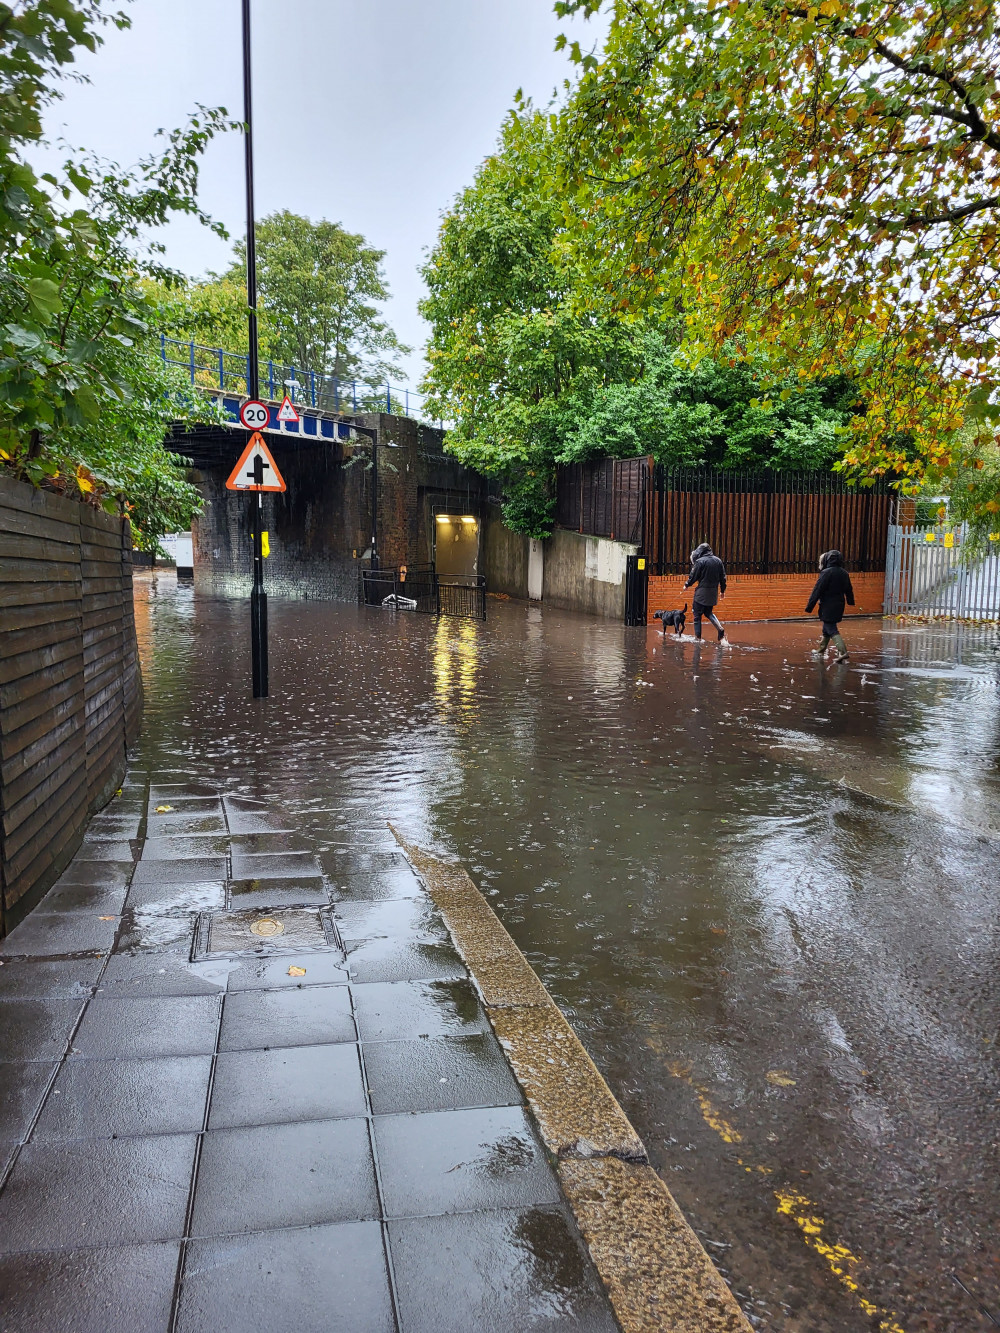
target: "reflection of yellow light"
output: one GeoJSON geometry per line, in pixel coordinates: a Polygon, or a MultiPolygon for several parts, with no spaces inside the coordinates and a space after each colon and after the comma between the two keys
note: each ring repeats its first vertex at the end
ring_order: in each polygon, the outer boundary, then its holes
{"type": "Polygon", "coordinates": [[[474,523],[478,520],[473,516],[462,516],[462,523],[474,523]]]}
{"type": "Polygon", "coordinates": [[[436,521],[439,523],[450,523],[451,519],[449,515],[438,514],[436,517],[436,521]]]}
{"type": "Polygon", "coordinates": [[[434,640],[433,663],[435,694],[442,718],[460,722],[474,720],[478,712],[476,693],[479,649],[477,627],[470,623],[456,624],[443,617],[438,622],[434,640]]]}

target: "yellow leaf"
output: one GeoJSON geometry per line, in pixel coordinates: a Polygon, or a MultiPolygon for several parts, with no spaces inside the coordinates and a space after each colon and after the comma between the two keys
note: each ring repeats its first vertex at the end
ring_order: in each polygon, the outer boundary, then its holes
{"type": "Polygon", "coordinates": [[[767,1081],[775,1086],[786,1087],[796,1086],[796,1080],[790,1077],[786,1071],[778,1070],[772,1070],[767,1072],[766,1077],[767,1081]]]}
{"type": "Polygon", "coordinates": [[[85,493],[89,493],[94,491],[94,485],[92,476],[82,464],[77,467],[76,478],[77,484],[80,490],[85,493]]]}
{"type": "Polygon", "coordinates": [[[113,915],[103,915],[98,918],[103,921],[109,921],[118,919],[113,915]]]}
{"type": "Polygon", "coordinates": [[[166,813],[172,811],[173,807],[167,804],[156,806],[155,813],[166,813]]]}
{"type": "Polygon", "coordinates": [[[293,965],[288,968],[288,975],[297,977],[306,975],[306,968],[293,965]]]}

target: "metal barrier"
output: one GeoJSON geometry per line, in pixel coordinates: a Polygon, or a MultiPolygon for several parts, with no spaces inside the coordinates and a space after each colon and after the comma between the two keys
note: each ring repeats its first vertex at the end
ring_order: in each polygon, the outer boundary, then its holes
{"type": "Polygon", "coordinates": [[[381,608],[486,620],[486,581],[484,576],[439,575],[429,566],[403,568],[398,566],[361,571],[359,599],[362,604],[381,608]]]}
{"type": "Polygon", "coordinates": [[[966,531],[963,524],[906,527],[891,525],[888,538],[884,612],[888,615],[907,615],[974,620],[1000,620],[1000,552],[992,551],[966,559],[966,531]]]}
{"type": "Polygon", "coordinates": [[[438,575],[437,579],[439,606],[439,613],[445,615],[486,620],[486,580],[484,576],[456,576],[438,575]]]}
{"type": "Polygon", "coordinates": [[[377,385],[268,360],[260,363],[257,387],[251,390],[248,355],[175,339],[160,334],[161,357],[166,364],[185,369],[193,386],[278,402],[287,394],[294,404],[340,413],[377,412],[408,416],[422,414],[423,395],[409,389],[389,384],[377,385]]]}

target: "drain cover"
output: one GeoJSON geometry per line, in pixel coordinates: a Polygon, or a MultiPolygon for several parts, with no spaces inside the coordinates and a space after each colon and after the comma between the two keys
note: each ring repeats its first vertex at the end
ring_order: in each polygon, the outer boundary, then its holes
{"type": "Polygon", "coordinates": [[[260,938],[270,938],[284,934],[284,924],[272,918],[263,918],[250,925],[249,930],[260,938]]]}
{"type": "Polygon", "coordinates": [[[263,951],[341,948],[341,943],[329,909],[291,909],[286,911],[263,912],[254,910],[200,913],[197,923],[192,959],[219,956],[229,956],[263,951]]]}

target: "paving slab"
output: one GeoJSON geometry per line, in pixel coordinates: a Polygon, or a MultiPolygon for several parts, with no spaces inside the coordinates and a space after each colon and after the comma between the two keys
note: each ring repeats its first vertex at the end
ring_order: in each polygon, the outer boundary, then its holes
{"type": "Polygon", "coordinates": [[[334,1224],[193,1241],[187,1246],[176,1333],[204,1333],[208,1330],[237,1330],[241,1333],[273,1333],[277,1326],[298,1333],[396,1333],[381,1227],[377,1221],[334,1224]],[[280,1311],[280,1323],[275,1322],[275,1311],[280,1311]]]}
{"type": "Polygon", "coordinates": [[[354,942],[347,947],[346,963],[351,979],[360,982],[385,982],[434,978],[449,979],[463,979],[468,974],[460,956],[450,943],[426,943],[416,940],[393,938],[381,938],[373,940],[354,942]]]}
{"type": "Polygon", "coordinates": [[[84,1004],[81,999],[5,998],[0,1001],[0,1052],[7,1061],[49,1061],[61,1059],[67,1049],[70,1036],[83,1010],[84,1004]]]}
{"type": "Polygon", "coordinates": [[[70,1059],[128,1060],[139,1057],[152,1057],[212,1054],[216,1047],[220,1015],[221,999],[213,996],[197,996],[150,998],[106,996],[102,994],[91,999],[73,1041],[70,1059]]]}
{"type": "Polygon", "coordinates": [[[356,1034],[350,996],[346,988],[314,986],[309,988],[286,988],[273,991],[246,991],[227,994],[218,1049],[225,1051],[305,1045],[323,1045],[339,1042],[355,1042],[356,1034]]]}
{"type": "Polygon", "coordinates": [[[176,1278],[180,1241],[151,1244],[36,1253],[17,1253],[0,1256],[0,1290],[8,1294],[7,1305],[15,1311],[4,1327],[11,1333],[137,1333],[159,1333],[168,1328],[176,1278]]]}
{"type": "Polygon", "coordinates": [[[522,1107],[514,1107],[455,1110],[375,1117],[374,1129],[388,1217],[425,1216],[444,1213],[559,1203],[563,1197],[522,1107]]]}
{"type": "Polygon", "coordinates": [[[34,958],[14,958],[0,959],[0,1001],[13,998],[82,999],[88,998],[104,964],[103,959],[90,953],[83,956],[60,959],[34,958]]]}
{"type": "Polygon", "coordinates": [[[472,1330],[525,1333],[617,1333],[618,1329],[596,1275],[564,1210],[533,1208],[458,1214],[390,1222],[389,1231],[402,1333],[468,1333],[472,1330]]]}
{"type": "Polygon", "coordinates": [[[286,877],[279,876],[266,878],[234,879],[228,883],[228,904],[234,911],[252,907],[273,908],[327,904],[331,900],[325,879],[319,875],[313,876],[293,875],[286,877]]]}
{"type": "Polygon", "coordinates": [[[213,1130],[204,1136],[194,1201],[192,1233],[195,1237],[377,1218],[380,1211],[368,1125],[364,1118],[213,1130]]]}
{"type": "Polygon", "coordinates": [[[118,922],[117,914],[110,920],[102,920],[102,916],[111,914],[56,911],[52,912],[40,909],[29,914],[3,941],[0,950],[6,956],[54,956],[88,952],[108,951],[114,943],[118,922]]]}
{"type": "Polygon", "coordinates": [[[26,1249],[57,1249],[169,1239],[183,1236],[196,1144],[195,1135],[159,1135],[154,1136],[30,1143],[22,1148],[0,1196],[0,1253],[26,1249]]]}
{"type": "Polygon", "coordinates": [[[212,1064],[210,1055],[159,1058],[69,1061],[61,1070],[33,1133],[33,1142],[58,1139],[101,1138],[145,1134],[197,1133],[203,1128],[212,1064]]]}
{"type": "Polygon", "coordinates": [[[259,1050],[221,1051],[216,1062],[209,1120],[210,1129],[364,1116],[367,1110],[358,1049],[353,1041],[323,1046],[304,1046],[259,1050]]]}
{"type": "Polygon", "coordinates": [[[46,1091],[58,1067],[56,1062],[35,1061],[14,1063],[8,1062],[0,1063],[0,1141],[19,1140],[25,1135],[41,1104],[46,1091]]]}

